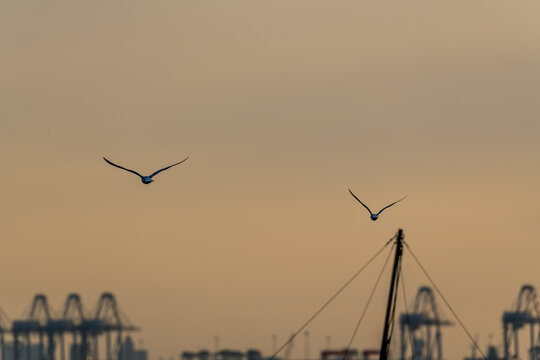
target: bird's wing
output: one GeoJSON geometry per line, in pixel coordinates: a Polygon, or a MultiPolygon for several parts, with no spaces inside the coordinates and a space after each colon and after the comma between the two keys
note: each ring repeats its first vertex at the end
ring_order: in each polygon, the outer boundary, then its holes
{"type": "Polygon", "coordinates": [[[373,214],[369,208],[360,200],[354,195],[350,189],[349,190],[349,191],[353,197],[365,207],[370,213],[371,214],[373,214]]]}
{"type": "Polygon", "coordinates": [[[151,178],[161,172],[168,169],[181,163],[187,160],[190,157],[188,157],[181,161],[166,167],[156,171],[148,177],[150,177],[151,178]]]}
{"type": "Polygon", "coordinates": [[[379,211],[376,215],[378,215],[384,210],[390,207],[400,201],[406,198],[407,196],[404,197],[386,206],[379,211]]]}
{"type": "Polygon", "coordinates": [[[143,176],[137,172],[133,170],[129,169],[123,167],[113,163],[104,157],[103,158],[104,160],[111,165],[116,167],[127,171],[137,175],[142,178],[143,178],[143,176]]]}

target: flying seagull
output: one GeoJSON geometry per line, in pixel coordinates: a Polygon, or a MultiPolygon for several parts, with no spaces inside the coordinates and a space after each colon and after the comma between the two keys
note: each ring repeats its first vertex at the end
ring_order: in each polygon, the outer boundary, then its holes
{"type": "Polygon", "coordinates": [[[141,178],[141,181],[145,184],[149,184],[155,180],[151,179],[156,175],[163,171],[168,169],[181,163],[187,160],[190,157],[188,157],[181,161],[156,171],[150,175],[148,176],[144,176],[140,174],[136,171],[122,167],[122,166],[115,164],[104,157],[102,158],[109,164],[116,167],[127,171],[137,175],[141,178]]]}
{"type": "Polygon", "coordinates": [[[383,208],[377,213],[376,214],[372,213],[370,209],[360,200],[354,195],[350,189],[349,190],[349,191],[354,198],[359,202],[369,211],[371,218],[371,220],[375,221],[377,220],[380,213],[386,209],[390,207],[400,201],[406,198],[408,196],[403,197],[403,198],[392,203],[388,205],[383,208]]]}

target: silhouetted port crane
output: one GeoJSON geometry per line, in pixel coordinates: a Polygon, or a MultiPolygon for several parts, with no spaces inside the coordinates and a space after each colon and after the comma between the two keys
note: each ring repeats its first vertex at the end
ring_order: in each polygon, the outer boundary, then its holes
{"type": "Polygon", "coordinates": [[[429,286],[419,287],[415,300],[412,312],[408,313],[402,313],[400,317],[400,331],[401,335],[400,348],[400,359],[405,360],[407,353],[407,344],[411,343],[411,359],[433,360],[431,359],[443,360],[442,349],[442,341],[441,326],[453,325],[451,321],[441,319],[432,289],[429,286]]]}
{"type": "MultiPolygon", "coordinates": [[[[113,294],[106,292],[101,295],[98,303],[94,320],[97,329],[94,329],[93,333],[95,345],[95,355],[94,359],[98,359],[97,354],[97,336],[101,330],[106,334],[106,352],[107,356],[106,360],[112,360],[113,358],[111,348],[111,333],[115,331],[117,335],[116,337],[115,352],[117,354],[122,344],[122,333],[125,332],[138,330],[121,310],[118,305],[113,294]]],[[[117,359],[121,360],[125,359],[117,359]]]]}
{"type": "Polygon", "coordinates": [[[504,360],[508,360],[511,358],[519,358],[519,350],[518,331],[526,325],[530,326],[530,347],[529,352],[531,360],[535,360],[540,358],[539,346],[535,344],[535,340],[540,344],[540,331],[535,335],[536,330],[535,325],[540,323],[540,316],[536,291],[533,285],[522,285],[515,305],[511,311],[505,311],[502,318],[503,326],[504,360]],[[514,353],[510,357],[510,349],[512,346],[513,341],[514,353]]]}
{"type": "MultiPolygon", "coordinates": [[[[78,344],[73,348],[80,349],[83,353],[81,344],[78,339],[78,335],[81,329],[81,325],[87,318],[87,312],[84,307],[81,300],[80,295],[76,293],[72,293],[68,295],[65,303],[63,312],[62,317],[63,320],[71,325],[65,332],[70,332],[72,335],[72,344],[78,344]]],[[[61,360],[65,360],[64,333],[63,331],[60,335],[60,340],[61,344],[60,348],[61,353],[60,356],[61,360]]]]}
{"type": "MultiPolygon", "coordinates": [[[[107,292],[102,294],[98,302],[95,317],[89,317],[83,306],[79,294],[69,294],[61,318],[56,318],[50,309],[45,295],[37,294],[34,298],[26,320],[14,320],[11,331],[14,341],[14,360],[21,360],[20,347],[21,337],[27,345],[24,360],[31,360],[31,338],[34,334],[39,336],[39,360],[55,360],[56,346],[58,338],[60,342],[60,352],[61,360],[65,360],[64,337],[65,333],[71,333],[73,337],[73,344],[80,345],[73,347],[80,352],[76,355],[80,359],[98,359],[98,336],[105,333],[107,342],[106,360],[113,360],[110,337],[112,332],[117,332],[117,342],[115,350],[116,355],[122,343],[122,332],[138,330],[121,311],[112,293],[107,292]],[[45,351],[44,336],[47,336],[47,346],[45,351]]],[[[4,333],[0,330],[0,336],[4,333]]]]}
{"type": "Polygon", "coordinates": [[[26,320],[18,320],[13,322],[12,330],[14,341],[14,355],[16,360],[20,359],[19,342],[20,335],[24,337],[26,345],[26,358],[30,360],[31,354],[31,336],[36,333],[39,337],[39,360],[44,359],[44,336],[47,332],[49,336],[48,348],[49,346],[49,354],[54,352],[54,345],[51,333],[47,331],[47,325],[51,319],[51,315],[46,295],[41,294],[36,294],[32,302],[31,307],[26,320]]]}

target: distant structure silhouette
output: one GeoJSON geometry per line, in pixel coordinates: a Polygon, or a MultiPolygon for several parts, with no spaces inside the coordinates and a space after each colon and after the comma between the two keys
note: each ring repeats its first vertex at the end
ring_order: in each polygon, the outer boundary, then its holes
{"type": "Polygon", "coordinates": [[[110,161],[104,157],[102,158],[109,164],[115,167],[119,168],[137,175],[141,178],[141,181],[145,184],[149,184],[153,182],[153,177],[161,172],[186,161],[189,157],[188,157],[181,161],[156,171],[150,175],[148,176],[144,176],[138,173],[137,171],[125,168],[110,161]]]}
{"type": "Polygon", "coordinates": [[[370,214],[371,220],[376,221],[381,213],[386,209],[390,207],[400,201],[406,198],[407,196],[404,197],[388,205],[383,208],[378,212],[374,214],[364,203],[355,196],[353,192],[349,189],[350,194],[368,210],[370,214]]]}
{"type": "Polygon", "coordinates": [[[540,306],[538,303],[538,295],[534,286],[530,284],[526,284],[521,287],[517,300],[513,304],[512,309],[508,311],[504,311],[502,319],[503,325],[503,337],[504,359],[518,359],[522,358],[519,352],[520,348],[519,334],[520,330],[528,326],[530,333],[530,344],[528,350],[529,360],[534,360],[539,358],[540,354],[540,331],[537,326],[540,322],[540,306]]]}
{"type": "Polygon", "coordinates": [[[442,331],[443,327],[453,325],[454,323],[443,318],[436,300],[434,292],[431,287],[425,286],[421,286],[418,290],[412,309],[402,313],[399,318],[400,330],[400,354],[399,359],[407,359],[409,358],[418,359],[444,360],[443,354],[442,331]],[[408,354],[409,347],[411,355],[408,354]]]}
{"type": "Polygon", "coordinates": [[[131,337],[132,336],[127,336],[122,344],[118,353],[118,360],[148,360],[148,354],[147,350],[143,349],[137,349],[131,337]]]}
{"type": "Polygon", "coordinates": [[[57,359],[62,360],[77,360],[98,359],[98,338],[103,335],[106,341],[104,360],[148,360],[141,357],[134,359],[123,359],[118,356],[123,340],[123,335],[129,332],[139,330],[125,315],[112,293],[104,292],[98,300],[97,309],[91,314],[84,308],[80,295],[73,293],[68,295],[63,312],[56,313],[52,311],[44,294],[36,294],[33,300],[29,311],[23,319],[13,320],[10,327],[5,315],[0,309],[0,346],[3,353],[2,360],[53,360],[57,359]],[[4,336],[11,333],[12,343],[6,343],[4,336]],[[74,338],[71,344],[66,344],[69,334],[74,338]],[[38,338],[40,344],[34,344],[32,340],[38,338]],[[68,345],[69,353],[66,358],[66,345],[68,345]]]}

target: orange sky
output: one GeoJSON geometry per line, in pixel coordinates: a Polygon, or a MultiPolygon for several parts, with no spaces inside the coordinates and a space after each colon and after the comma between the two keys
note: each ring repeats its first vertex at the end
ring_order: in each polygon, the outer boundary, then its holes
{"type": "MultiPolygon", "coordinates": [[[[50,303],[59,308],[69,292],[79,292],[91,308],[103,291],[113,291],[127,315],[144,330],[134,338],[142,338],[153,359],[213,346],[213,336],[219,335],[221,347],[271,351],[271,335],[277,333],[279,342],[300,325],[401,226],[407,240],[484,349],[491,333],[495,344],[502,343],[501,312],[510,307],[523,283],[540,286],[538,260],[540,154],[540,45],[539,3],[535,1],[409,1],[405,2],[355,1],[235,1],[223,2],[181,1],[51,2],[3,0],[0,4],[0,159],[4,173],[0,194],[1,270],[4,275],[0,304],[12,318],[20,318],[36,292],[48,294],[50,303]],[[187,162],[157,176],[154,183],[145,187],[135,176],[106,165],[101,156],[145,173],[190,156],[187,162]],[[348,188],[375,210],[408,194],[408,198],[386,212],[376,223],[348,193],[348,188]]],[[[357,280],[310,328],[312,357],[331,335],[333,347],[345,347],[380,267],[380,262],[357,280]]],[[[355,342],[357,348],[379,346],[386,282],[355,342]]],[[[445,358],[457,360],[470,353],[468,338],[456,327],[445,331],[445,358]]],[[[405,257],[406,290],[410,300],[427,281],[405,257]]],[[[300,337],[292,357],[304,356],[300,337]]]]}

